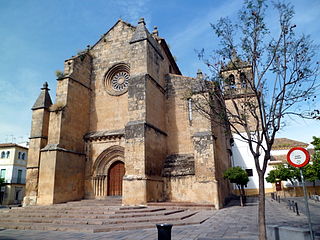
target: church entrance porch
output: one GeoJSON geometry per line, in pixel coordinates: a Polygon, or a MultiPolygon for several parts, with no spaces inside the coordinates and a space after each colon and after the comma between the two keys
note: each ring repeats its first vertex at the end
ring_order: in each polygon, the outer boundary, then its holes
{"type": "Polygon", "coordinates": [[[123,147],[117,146],[112,146],[103,151],[96,160],[93,165],[91,179],[92,194],[91,196],[96,199],[104,199],[108,196],[122,196],[123,190],[123,177],[125,173],[124,155],[124,151],[123,147]]]}

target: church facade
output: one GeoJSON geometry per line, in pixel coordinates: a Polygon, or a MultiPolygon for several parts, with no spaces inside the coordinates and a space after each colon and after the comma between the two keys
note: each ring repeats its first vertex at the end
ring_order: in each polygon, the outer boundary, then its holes
{"type": "Polygon", "coordinates": [[[158,201],[190,202],[208,204],[214,204],[216,208],[222,208],[225,199],[231,191],[231,186],[223,177],[223,171],[231,166],[230,153],[230,134],[221,126],[206,118],[193,109],[192,100],[186,97],[188,86],[196,85],[199,78],[183,77],[164,39],[158,36],[157,28],[151,33],[147,30],[144,20],[140,19],[136,27],[120,20],[94,45],[76,56],[65,61],[63,74],[57,79],[56,101],[52,104],[47,83],[42,87],[41,92],[32,109],[32,124],[27,172],[26,194],[23,205],[46,205],[88,198],[102,199],[108,196],[122,196],[123,205],[135,205],[158,201]]]}

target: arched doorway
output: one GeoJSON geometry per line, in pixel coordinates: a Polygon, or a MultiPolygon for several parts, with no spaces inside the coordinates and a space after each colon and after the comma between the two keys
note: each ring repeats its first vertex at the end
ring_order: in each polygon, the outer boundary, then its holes
{"type": "Polygon", "coordinates": [[[124,163],[120,161],[115,161],[110,167],[108,171],[108,194],[106,195],[111,196],[122,196],[122,180],[125,173],[124,163]]]}
{"type": "Polygon", "coordinates": [[[124,147],[114,145],[106,149],[102,152],[94,163],[92,167],[92,173],[91,177],[92,191],[91,193],[95,199],[102,199],[108,196],[122,196],[122,179],[125,173],[124,154],[124,147]]]}

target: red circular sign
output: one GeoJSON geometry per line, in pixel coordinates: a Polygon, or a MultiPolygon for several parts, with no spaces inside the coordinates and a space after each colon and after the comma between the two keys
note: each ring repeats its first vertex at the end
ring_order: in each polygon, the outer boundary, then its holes
{"type": "Polygon", "coordinates": [[[287,155],[287,160],[289,164],[295,167],[297,167],[299,168],[304,166],[308,164],[310,160],[310,156],[308,151],[305,149],[300,147],[296,147],[290,149],[287,155]]]}

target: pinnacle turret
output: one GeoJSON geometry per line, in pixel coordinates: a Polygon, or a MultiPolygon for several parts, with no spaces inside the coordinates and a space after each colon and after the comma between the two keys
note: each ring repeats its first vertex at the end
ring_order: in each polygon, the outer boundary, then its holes
{"type": "Polygon", "coordinates": [[[39,96],[34,104],[32,108],[32,110],[40,109],[43,108],[48,109],[52,104],[51,98],[49,92],[48,84],[46,81],[43,85],[42,89],[41,87],[41,92],[39,96]]]}

